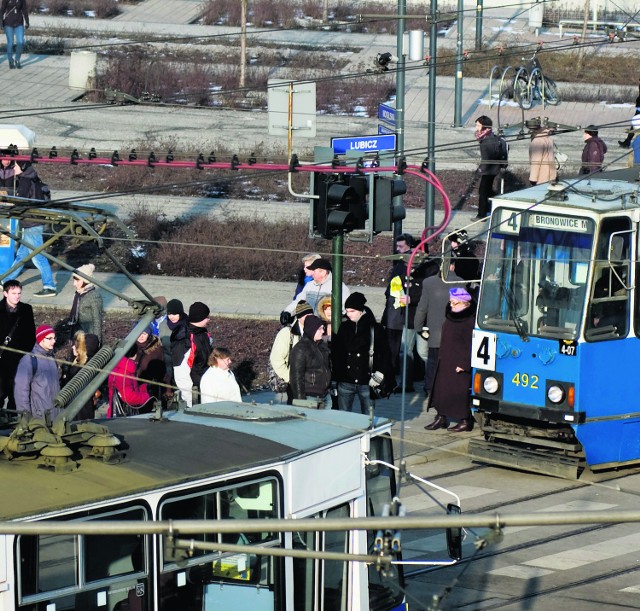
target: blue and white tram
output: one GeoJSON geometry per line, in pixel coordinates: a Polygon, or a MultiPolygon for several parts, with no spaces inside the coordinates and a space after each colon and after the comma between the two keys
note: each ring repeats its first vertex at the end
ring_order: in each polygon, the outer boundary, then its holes
{"type": "MultiPolygon", "coordinates": [[[[345,412],[308,410],[291,407],[223,403],[197,407],[185,412],[169,412],[164,422],[143,416],[108,420],[109,431],[123,442],[127,456],[119,465],[83,457],[77,469],[55,474],[29,456],[0,459],[0,521],[36,522],[34,534],[0,535],[0,610],[5,611],[111,611],[192,610],[303,611],[328,610],[405,611],[401,566],[386,574],[359,562],[275,557],[254,552],[257,546],[368,555],[373,547],[375,532],[322,532],[323,517],[364,517],[381,514],[382,507],[396,495],[389,421],[345,412]],[[197,534],[195,541],[252,546],[249,553],[219,553],[196,547],[188,554],[177,554],[169,536],[141,534],[76,534],[54,535],[37,533],[38,521],[124,521],[229,520],[264,519],[264,533],[197,534]],[[283,518],[317,518],[317,532],[291,533],[269,532],[269,520],[283,518]]],[[[8,449],[6,438],[0,437],[0,448],[8,449]]]]}
{"type": "Polygon", "coordinates": [[[619,179],[619,172],[568,181],[555,185],[544,184],[494,198],[472,352],[472,409],[485,439],[472,441],[469,452],[479,460],[557,475],[577,477],[585,464],[596,470],[640,462],[640,377],[637,370],[640,359],[640,296],[637,292],[640,212],[639,183],[619,179]]]}

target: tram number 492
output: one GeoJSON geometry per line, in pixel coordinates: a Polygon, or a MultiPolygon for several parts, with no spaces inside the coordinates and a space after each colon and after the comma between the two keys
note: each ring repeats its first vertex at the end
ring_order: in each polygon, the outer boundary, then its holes
{"type": "Polygon", "coordinates": [[[538,389],[539,375],[523,373],[517,372],[513,377],[511,381],[514,385],[524,387],[522,388],[538,389]]]}

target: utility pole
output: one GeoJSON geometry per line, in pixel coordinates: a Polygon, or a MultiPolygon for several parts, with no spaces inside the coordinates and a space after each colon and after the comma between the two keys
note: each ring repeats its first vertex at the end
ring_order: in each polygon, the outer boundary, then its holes
{"type": "Polygon", "coordinates": [[[464,0],[458,0],[457,15],[457,31],[456,54],[456,72],[454,98],[454,127],[462,127],[462,87],[463,71],[462,67],[463,63],[463,37],[464,25],[463,21],[464,17],[464,0]]]}
{"type": "Polygon", "coordinates": [[[482,51],[482,36],[483,14],[483,0],[477,0],[476,24],[475,33],[475,51],[482,51]]]}
{"type": "Polygon", "coordinates": [[[240,88],[245,87],[246,78],[245,76],[246,62],[246,32],[247,10],[247,0],[241,0],[241,25],[240,48],[240,79],[239,84],[240,88]]]}
{"type": "MultiPolygon", "coordinates": [[[[427,167],[429,171],[435,172],[435,127],[436,105],[436,68],[437,46],[437,31],[438,29],[437,18],[438,11],[437,6],[437,0],[431,0],[430,13],[429,70],[428,102],[427,145],[427,167]]],[[[427,182],[425,194],[425,227],[430,227],[434,226],[435,192],[434,186],[427,182]]]]}
{"type": "MultiPolygon", "coordinates": [[[[396,121],[397,149],[401,156],[404,154],[404,117],[405,95],[405,63],[406,57],[404,53],[404,18],[406,15],[406,0],[398,0],[397,29],[397,51],[396,53],[398,58],[396,74],[396,121]]],[[[398,221],[394,223],[393,231],[394,233],[394,245],[395,243],[395,236],[402,234],[402,221],[398,221]]]]}

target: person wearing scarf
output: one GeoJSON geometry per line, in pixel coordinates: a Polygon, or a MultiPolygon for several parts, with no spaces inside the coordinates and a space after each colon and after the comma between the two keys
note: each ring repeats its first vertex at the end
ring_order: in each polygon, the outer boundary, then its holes
{"type": "Polygon", "coordinates": [[[100,344],[102,344],[103,335],[102,331],[103,307],[102,297],[96,287],[91,281],[96,267],[90,263],[78,267],[73,274],[73,283],[76,290],[71,309],[68,323],[72,333],[78,329],[98,337],[100,344]]]}
{"type": "Polygon", "coordinates": [[[447,428],[451,419],[458,423],[448,428],[448,431],[458,433],[472,430],[472,423],[469,410],[471,377],[471,347],[475,318],[476,307],[471,295],[466,289],[456,287],[449,290],[449,303],[446,308],[445,319],[442,328],[441,341],[433,389],[430,397],[429,406],[434,406],[438,414],[435,420],[424,428],[428,430],[435,430],[447,428]]]}

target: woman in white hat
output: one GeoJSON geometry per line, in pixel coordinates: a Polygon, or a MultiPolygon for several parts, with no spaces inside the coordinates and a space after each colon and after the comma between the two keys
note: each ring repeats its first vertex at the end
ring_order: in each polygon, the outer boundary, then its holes
{"type": "Polygon", "coordinates": [[[76,290],[69,318],[69,323],[72,333],[80,329],[86,333],[96,335],[102,344],[103,299],[95,285],[91,282],[95,269],[94,264],[88,263],[77,268],[74,272],[72,277],[74,286],[76,290]]]}

